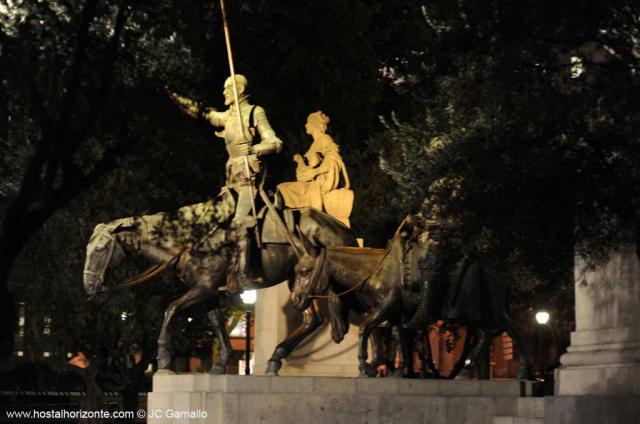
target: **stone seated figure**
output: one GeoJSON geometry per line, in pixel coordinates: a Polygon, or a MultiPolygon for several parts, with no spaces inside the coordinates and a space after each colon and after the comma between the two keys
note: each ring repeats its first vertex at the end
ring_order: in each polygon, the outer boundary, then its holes
{"type": "Polygon", "coordinates": [[[325,212],[350,227],[349,218],[353,207],[354,197],[345,165],[339,153],[339,147],[330,136],[326,134],[327,126],[330,121],[329,117],[322,112],[318,111],[310,114],[305,125],[306,133],[312,136],[313,141],[311,146],[303,157],[298,154],[294,155],[294,160],[297,164],[296,175],[297,181],[281,183],[278,187],[286,206],[291,208],[312,207],[325,212]]]}

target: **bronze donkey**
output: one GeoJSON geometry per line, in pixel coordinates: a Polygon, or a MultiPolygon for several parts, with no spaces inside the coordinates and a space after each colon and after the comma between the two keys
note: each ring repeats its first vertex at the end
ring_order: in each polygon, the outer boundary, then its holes
{"type": "MultiPolygon", "coordinates": [[[[409,248],[416,249],[419,257],[428,254],[427,244],[414,234],[408,237],[405,232],[398,231],[385,250],[381,249],[338,247],[314,248],[301,236],[305,250],[296,267],[296,273],[291,295],[292,302],[299,309],[306,309],[314,297],[326,295],[330,290],[338,296],[355,296],[367,312],[359,330],[360,337],[358,354],[360,375],[375,376],[377,371],[368,363],[368,339],[373,329],[386,321],[393,326],[403,327],[414,326],[420,304],[424,282],[419,273],[405,278],[405,255],[409,248]]],[[[425,328],[437,319],[466,326],[469,334],[464,351],[448,378],[453,378],[462,368],[468,358],[468,368],[476,368],[482,354],[487,352],[492,335],[506,331],[513,340],[515,351],[519,354],[520,366],[517,377],[521,379],[527,378],[530,367],[528,359],[523,355],[524,341],[517,326],[507,313],[507,296],[510,283],[492,278],[485,268],[482,259],[461,258],[438,289],[437,301],[429,305],[434,309],[420,325],[425,328]]],[[[486,374],[479,373],[480,377],[487,378],[486,374]]]]}

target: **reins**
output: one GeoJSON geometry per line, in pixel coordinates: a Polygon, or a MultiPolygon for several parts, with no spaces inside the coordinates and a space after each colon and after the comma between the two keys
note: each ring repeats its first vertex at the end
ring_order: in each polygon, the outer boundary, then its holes
{"type": "MultiPolygon", "coordinates": [[[[321,295],[310,295],[309,298],[312,299],[316,298],[321,299],[326,299],[343,296],[351,292],[361,289],[366,282],[373,274],[379,270],[384,260],[388,255],[391,250],[390,247],[385,250],[385,252],[376,265],[358,284],[342,292],[337,294],[321,295]]],[[[321,269],[325,269],[324,268],[326,260],[326,252],[327,248],[323,248],[324,256],[322,259],[321,269]]],[[[301,293],[304,291],[297,290],[293,291],[297,293],[301,293]]]]}
{"type": "Polygon", "coordinates": [[[171,266],[178,262],[179,258],[186,252],[192,248],[187,247],[183,247],[177,254],[173,256],[168,260],[161,264],[157,264],[151,267],[134,277],[124,282],[117,285],[117,288],[121,289],[128,288],[141,284],[148,281],[156,276],[160,274],[171,266]]]}
{"type": "MultiPolygon", "coordinates": [[[[188,245],[179,250],[176,254],[166,261],[160,264],[157,264],[152,266],[141,273],[121,283],[116,285],[116,288],[121,289],[133,287],[146,282],[158,275],[177,263],[183,254],[188,252],[201,245],[205,241],[219,228],[219,224],[216,224],[208,233],[193,246],[188,245]]],[[[207,208],[202,213],[198,221],[199,223],[213,205],[213,202],[208,203],[207,208]]],[[[115,244],[115,240],[113,240],[113,244],[115,244]]],[[[116,238],[111,235],[112,238],[116,238]]]]}
{"type": "MultiPolygon", "coordinates": [[[[372,270],[356,285],[338,294],[320,295],[313,295],[307,296],[311,299],[318,298],[326,299],[343,296],[349,293],[360,289],[366,282],[370,278],[379,270],[383,262],[392,250],[392,244],[393,242],[399,234],[400,230],[408,218],[405,218],[401,223],[394,234],[393,238],[389,241],[383,255],[372,270]]],[[[325,254],[321,256],[322,262],[319,268],[323,271],[326,261],[326,254],[327,246],[321,250],[325,254]]],[[[317,276],[312,282],[314,285],[321,272],[318,272],[317,276]]],[[[303,291],[295,290],[296,293],[303,293],[303,291]]],[[[312,277],[316,274],[314,273],[312,277]]]]}

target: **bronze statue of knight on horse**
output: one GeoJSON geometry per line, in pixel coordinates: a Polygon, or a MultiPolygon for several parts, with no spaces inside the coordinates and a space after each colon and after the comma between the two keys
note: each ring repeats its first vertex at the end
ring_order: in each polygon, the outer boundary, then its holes
{"type": "MultiPolygon", "coordinates": [[[[96,226],[87,247],[84,271],[84,286],[87,294],[92,297],[106,290],[105,279],[108,271],[116,267],[128,256],[141,255],[156,263],[155,267],[122,285],[129,286],[141,283],[168,268],[173,268],[180,280],[190,287],[185,294],[170,304],[166,310],[158,341],[158,368],[168,370],[171,360],[171,339],[170,324],[177,311],[213,299],[212,305],[219,304],[214,300],[227,292],[236,293],[242,289],[266,288],[293,279],[295,266],[303,248],[292,237],[292,231],[297,230],[319,247],[336,245],[357,246],[356,238],[346,225],[328,215],[312,208],[283,209],[283,200],[276,196],[273,202],[256,182],[262,155],[279,152],[282,144],[269,124],[262,108],[248,104],[246,93],[247,81],[242,75],[235,75],[235,90],[231,89],[234,79],[227,79],[224,88],[225,104],[230,106],[226,112],[218,112],[176,95],[171,96],[191,116],[205,116],[212,124],[224,126],[224,130],[217,134],[224,138],[229,157],[227,165],[227,184],[216,198],[207,202],[184,207],[175,214],[163,213],[119,219],[96,226]],[[257,193],[267,206],[257,214],[254,201],[257,193]],[[260,142],[253,143],[254,138],[260,136],[260,142]],[[241,109],[240,120],[236,119],[241,109]]],[[[283,359],[308,335],[314,332],[323,322],[317,301],[304,310],[303,324],[278,345],[269,361],[268,373],[277,373],[283,359]]],[[[223,373],[232,351],[223,318],[215,305],[208,311],[208,317],[222,346],[220,361],[211,368],[211,373],[223,373]]],[[[346,332],[340,298],[329,302],[333,339],[340,341],[346,332]]]]}
{"type": "MultiPolygon", "coordinates": [[[[168,371],[171,361],[170,324],[177,311],[213,299],[208,316],[222,347],[219,363],[212,365],[210,373],[223,373],[232,351],[224,321],[214,301],[228,292],[236,293],[242,289],[268,287],[293,279],[295,265],[303,250],[291,235],[294,227],[319,246],[343,245],[356,246],[356,239],[347,226],[326,214],[311,208],[301,208],[294,211],[282,210],[283,200],[273,202],[257,183],[261,170],[260,158],[265,155],[279,153],[283,144],[271,127],[263,107],[249,104],[247,91],[248,80],[235,72],[223,0],[221,2],[230,73],[223,87],[224,102],[228,109],[220,112],[173,93],[168,93],[173,101],[189,116],[205,119],[215,127],[223,128],[215,134],[224,140],[229,157],[226,167],[226,185],[218,197],[208,202],[184,207],[179,210],[177,216],[165,213],[119,219],[96,226],[88,244],[84,269],[84,288],[89,297],[108,291],[106,282],[108,272],[129,256],[141,255],[156,263],[153,268],[119,286],[126,287],[142,283],[161,272],[173,267],[179,279],[189,287],[187,292],[167,307],[158,341],[158,368],[168,371]],[[268,209],[258,213],[255,201],[258,195],[268,209]],[[204,224],[209,226],[195,238],[194,229],[204,224]]],[[[283,359],[308,335],[314,332],[323,322],[317,301],[305,309],[303,324],[277,346],[269,362],[267,373],[277,373],[283,359]]],[[[340,340],[346,331],[340,299],[329,302],[333,340],[340,340]]]]}

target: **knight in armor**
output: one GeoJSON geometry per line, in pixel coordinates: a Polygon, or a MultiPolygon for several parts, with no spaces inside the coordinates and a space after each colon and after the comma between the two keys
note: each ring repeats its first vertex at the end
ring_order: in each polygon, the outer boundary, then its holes
{"type": "Polygon", "coordinates": [[[231,190],[237,196],[236,207],[231,226],[236,236],[236,247],[227,285],[230,291],[235,291],[240,288],[250,286],[253,280],[249,265],[249,230],[257,225],[256,218],[253,214],[255,207],[255,197],[257,193],[256,177],[261,171],[260,157],[269,154],[282,152],[282,142],[276,135],[269,123],[265,111],[262,107],[250,104],[246,91],[248,84],[244,75],[236,74],[235,79],[237,90],[238,104],[236,104],[233,91],[233,81],[230,77],[225,81],[223,91],[225,105],[230,107],[224,111],[218,111],[173,93],[171,97],[181,108],[186,113],[193,117],[204,119],[215,127],[223,128],[214,135],[224,139],[229,158],[226,164],[226,189],[231,190]],[[239,106],[241,121],[239,123],[237,110],[239,106]],[[257,138],[259,143],[253,143],[257,138]]]}

